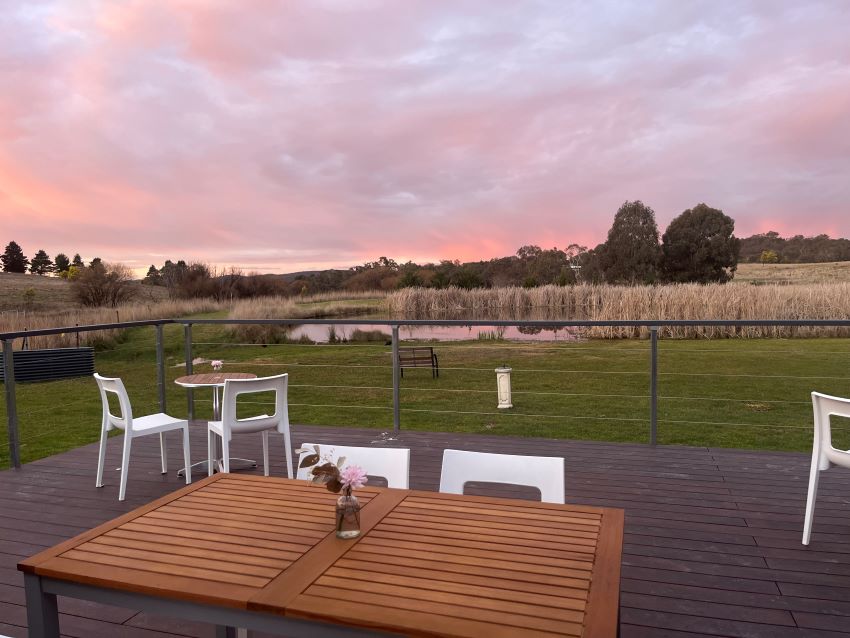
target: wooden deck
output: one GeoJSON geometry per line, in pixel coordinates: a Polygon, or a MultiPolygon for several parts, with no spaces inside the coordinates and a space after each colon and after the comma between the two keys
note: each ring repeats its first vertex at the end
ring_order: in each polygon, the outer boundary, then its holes
{"type": "MultiPolygon", "coordinates": [[[[639,445],[462,435],[447,433],[404,432],[390,444],[412,448],[411,488],[437,490],[442,450],[447,447],[484,451],[565,456],[568,502],[625,508],[626,520],[621,591],[621,634],[623,638],[703,636],[731,636],[752,638],[831,637],[850,635],[850,472],[835,469],[823,475],[812,541],[806,549],[800,543],[809,462],[808,455],[683,447],[651,448],[639,445]]],[[[117,502],[118,473],[110,470],[120,464],[120,445],[117,439],[110,445],[104,489],[95,489],[96,446],[84,447],[27,465],[22,470],[0,472],[0,635],[26,636],[23,579],[14,566],[21,559],[183,485],[174,472],[160,476],[156,436],[135,441],[126,503],[117,502]]],[[[77,638],[161,638],[213,636],[212,627],[61,598],[63,634],[77,638]]],[[[382,438],[379,431],[295,426],[292,441],[367,445],[382,438]]],[[[234,438],[233,455],[254,458],[260,457],[259,436],[234,438]]],[[[284,476],[281,441],[272,446],[273,475],[284,476]]],[[[205,431],[193,427],[193,456],[197,458],[205,448],[205,431]]],[[[530,497],[523,489],[505,487],[476,493],[530,497]]],[[[175,435],[170,458],[175,471],[181,454],[175,435]]]]}

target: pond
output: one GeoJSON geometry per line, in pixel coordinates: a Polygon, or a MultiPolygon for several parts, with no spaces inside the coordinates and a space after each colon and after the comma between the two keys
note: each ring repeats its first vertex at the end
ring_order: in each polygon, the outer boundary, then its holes
{"type": "MultiPolygon", "coordinates": [[[[399,330],[400,339],[407,341],[412,340],[435,341],[484,340],[560,341],[575,341],[580,338],[577,328],[540,327],[462,326],[401,326],[399,330]]],[[[289,339],[296,340],[304,336],[315,342],[328,342],[330,338],[330,326],[322,325],[296,325],[288,335],[289,339]]],[[[332,326],[337,340],[349,340],[354,331],[368,332],[377,331],[386,335],[386,340],[390,339],[391,329],[387,326],[374,324],[352,326],[332,326]]]]}

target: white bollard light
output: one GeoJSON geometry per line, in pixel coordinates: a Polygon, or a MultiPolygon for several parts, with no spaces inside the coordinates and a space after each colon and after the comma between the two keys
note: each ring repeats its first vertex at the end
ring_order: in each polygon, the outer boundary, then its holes
{"type": "Polygon", "coordinates": [[[508,367],[501,367],[495,369],[497,380],[498,409],[507,409],[513,407],[511,400],[511,373],[512,369],[508,367]]]}

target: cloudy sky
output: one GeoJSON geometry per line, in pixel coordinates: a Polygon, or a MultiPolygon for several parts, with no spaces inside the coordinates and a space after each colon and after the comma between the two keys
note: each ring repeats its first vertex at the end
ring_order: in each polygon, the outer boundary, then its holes
{"type": "Polygon", "coordinates": [[[135,268],[179,258],[274,272],[358,264],[385,255],[401,260],[475,259],[510,254],[525,243],[563,247],[573,242],[594,245],[604,239],[618,205],[639,198],[655,209],[661,229],[678,213],[704,200],[735,218],[739,236],[774,229],[784,234],[850,235],[850,1],[712,1],[602,2],[475,0],[190,0],[148,1],[124,0],[0,1],[0,243],[15,239],[30,256],[39,248],[125,262],[135,268]]]}

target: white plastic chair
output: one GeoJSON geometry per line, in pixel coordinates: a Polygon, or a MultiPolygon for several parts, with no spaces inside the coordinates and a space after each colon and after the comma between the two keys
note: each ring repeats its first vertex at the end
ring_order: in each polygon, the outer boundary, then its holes
{"type": "Polygon", "coordinates": [[[222,438],[222,464],[224,473],[230,473],[230,462],[229,445],[233,434],[262,432],[264,475],[269,477],[269,458],[268,437],[269,431],[274,430],[283,435],[285,447],[288,479],[293,477],[291,440],[287,398],[288,382],[288,374],[252,379],[226,379],[222,399],[222,420],[208,422],[208,441],[209,475],[213,474],[214,454],[214,434],[222,438]],[[242,419],[237,418],[237,399],[240,395],[270,392],[275,392],[275,410],[273,415],[263,415],[242,419]]]}
{"type": "Polygon", "coordinates": [[[811,533],[820,472],[829,469],[833,464],[850,469],[850,452],[839,450],[832,445],[830,422],[830,416],[850,417],[850,399],[843,398],[812,392],[812,396],[814,420],[814,438],[806,509],[802,541],[803,545],[809,545],[811,533]]]}
{"type": "Polygon", "coordinates": [[[510,484],[535,487],[540,490],[542,502],[557,503],[563,504],[565,499],[564,478],[564,459],[560,457],[542,457],[486,453],[445,449],[443,456],[440,484],[440,492],[458,494],[463,494],[464,487],[467,482],[484,482],[510,484]]]}
{"type": "MultiPolygon", "coordinates": [[[[368,475],[386,479],[388,487],[392,488],[409,489],[409,468],[410,450],[405,448],[379,448],[343,446],[328,444],[318,444],[322,455],[329,454],[333,456],[334,460],[342,456],[346,459],[344,466],[357,465],[364,469],[368,475]]],[[[311,443],[303,443],[300,448],[309,450],[301,453],[299,459],[299,466],[296,478],[305,480],[310,478],[311,467],[300,468],[301,459],[310,454],[315,444],[311,443]]]]}
{"type": "MultiPolygon", "coordinates": [[[[95,372],[94,376],[99,388],[103,405],[101,434],[98,463],[96,487],[102,487],[107,438],[110,430],[117,428],[124,431],[123,451],[119,495],[119,501],[125,501],[126,487],[132,440],[137,437],[159,433],[161,451],[162,473],[167,473],[167,457],[164,433],[173,430],[183,430],[184,467],[189,467],[191,463],[188,426],[188,421],[174,418],[164,413],[158,413],[134,418],[129,398],[121,379],[104,377],[95,372]],[[121,415],[117,416],[111,413],[107,393],[117,394],[121,415]]],[[[186,484],[191,483],[191,472],[186,472],[186,484]]]]}

